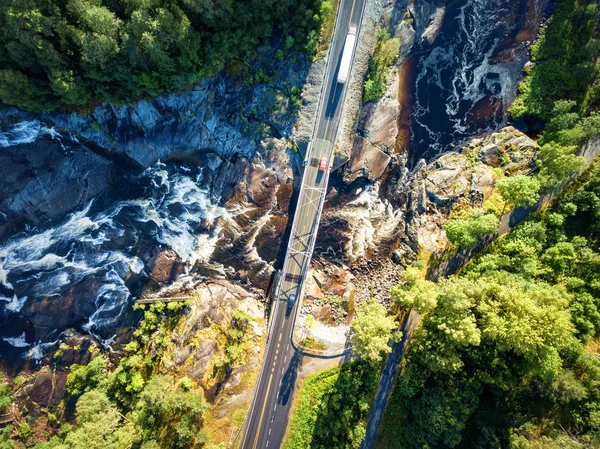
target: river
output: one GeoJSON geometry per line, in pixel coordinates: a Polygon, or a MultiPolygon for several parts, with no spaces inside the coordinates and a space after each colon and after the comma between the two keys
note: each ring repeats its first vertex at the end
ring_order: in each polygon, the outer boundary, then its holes
{"type": "Polygon", "coordinates": [[[451,150],[462,142],[474,136],[496,130],[506,122],[508,108],[516,96],[518,82],[523,67],[528,58],[527,43],[532,39],[544,13],[546,1],[522,0],[463,0],[449,3],[440,33],[433,45],[424,47],[414,60],[414,84],[411,96],[413,115],[409,154],[410,166],[414,165],[419,158],[430,160],[440,153],[451,150]]]}
{"type": "MultiPolygon", "coordinates": [[[[47,329],[45,320],[55,325],[74,326],[95,336],[101,344],[109,346],[132,300],[139,295],[149,275],[146,263],[157,248],[170,249],[189,267],[198,261],[208,260],[214,250],[217,218],[227,218],[228,212],[218,205],[220,198],[212,198],[203,183],[202,170],[191,164],[164,164],[159,162],[142,172],[121,176],[118,188],[110,197],[90,201],[84,208],[69,215],[59,224],[44,229],[27,227],[0,245],[0,355],[4,360],[20,356],[38,360],[59,341],[62,328],[47,329]],[[53,315],[64,314],[64,319],[46,319],[44,308],[54,309],[53,315]]],[[[22,151],[35,151],[36,140],[50,138],[59,142],[61,146],[74,144],[54,130],[33,121],[18,123],[0,134],[0,151],[14,145],[22,145],[22,151]]]]}

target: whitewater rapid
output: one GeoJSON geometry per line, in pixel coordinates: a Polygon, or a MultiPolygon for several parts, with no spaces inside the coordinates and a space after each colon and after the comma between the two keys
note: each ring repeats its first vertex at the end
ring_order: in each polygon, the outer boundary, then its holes
{"type": "MultiPolygon", "coordinates": [[[[209,259],[218,239],[219,227],[215,224],[219,218],[228,219],[228,213],[202,184],[202,169],[184,164],[165,164],[159,162],[141,173],[126,178],[115,201],[98,200],[71,214],[60,223],[46,229],[27,229],[0,244],[0,317],[5,324],[0,331],[0,356],[5,345],[27,358],[39,359],[60,340],[60,328],[39,339],[28,323],[29,316],[36,313],[36,305],[45,300],[44,307],[52,307],[52,301],[60,302],[70,295],[84,296],[81,307],[90,312],[77,324],[80,330],[92,334],[105,346],[113,341],[115,329],[150,274],[146,263],[153,251],[170,249],[189,267],[209,259]]],[[[40,138],[62,139],[59,133],[37,121],[18,123],[0,134],[0,148],[32,142],[40,138]]]]}

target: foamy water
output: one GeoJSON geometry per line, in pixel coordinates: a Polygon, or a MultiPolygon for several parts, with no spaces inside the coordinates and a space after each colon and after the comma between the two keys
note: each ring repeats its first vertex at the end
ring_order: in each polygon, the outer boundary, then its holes
{"type": "Polygon", "coordinates": [[[506,119],[506,110],[516,95],[517,82],[527,55],[525,45],[514,41],[510,42],[511,60],[501,61],[495,59],[505,44],[507,37],[522,25],[525,0],[466,0],[448,10],[440,35],[434,45],[420,56],[417,67],[411,159],[413,164],[421,157],[430,158],[442,152],[451,149],[449,145],[479,133],[497,128],[506,119]]]}
{"type": "MultiPolygon", "coordinates": [[[[27,322],[28,316],[43,298],[47,308],[54,301],[63,301],[67,295],[73,295],[76,301],[87,301],[92,311],[76,327],[97,337],[106,346],[112,342],[115,328],[139,292],[139,285],[150,273],[142,257],[147,261],[152,248],[172,249],[189,268],[197,261],[207,261],[213,252],[218,239],[219,228],[214,223],[218,217],[228,218],[227,210],[217,205],[220,198],[212,198],[208,190],[202,186],[202,172],[194,167],[157,164],[137,176],[124,180],[121,198],[106,206],[91,202],[84,208],[71,214],[58,225],[42,230],[32,229],[8,239],[0,248],[0,316],[6,324],[12,321],[27,322]],[[91,295],[84,298],[76,295],[91,295]]],[[[22,350],[23,357],[39,359],[57,342],[63,329],[58,329],[43,341],[31,334],[31,326],[27,333],[17,327],[0,332],[0,342],[22,350]]],[[[43,136],[62,137],[38,121],[19,123],[0,135],[0,146],[30,143],[43,136]]]]}
{"type": "Polygon", "coordinates": [[[38,138],[42,136],[47,135],[54,139],[62,137],[54,128],[45,126],[40,121],[34,120],[17,123],[4,132],[0,131],[0,147],[6,147],[34,142],[38,138]]]}

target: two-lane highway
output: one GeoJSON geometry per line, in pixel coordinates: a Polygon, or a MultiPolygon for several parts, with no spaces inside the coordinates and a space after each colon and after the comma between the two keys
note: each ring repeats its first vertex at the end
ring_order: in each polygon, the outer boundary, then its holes
{"type": "Polygon", "coordinates": [[[241,449],[276,449],[281,446],[287,425],[294,387],[301,357],[294,349],[291,343],[295,315],[301,301],[302,283],[307,271],[314,246],[327,185],[342,108],[341,104],[345,97],[347,83],[341,84],[336,81],[345,40],[351,26],[355,26],[358,37],[365,0],[340,0],[337,13],[335,30],[329,50],[329,61],[325,75],[313,140],[304,170],[301,189],[294,215],[292,230],[280,281],[272,309],[267,346],[255,393],[249,412],[241,445],[241,449]],[[325,172],[318,169],[322,158],[328,162],[325,172]],[[288,301],[293,293],[297,299],[292,302],[288,301]]]}

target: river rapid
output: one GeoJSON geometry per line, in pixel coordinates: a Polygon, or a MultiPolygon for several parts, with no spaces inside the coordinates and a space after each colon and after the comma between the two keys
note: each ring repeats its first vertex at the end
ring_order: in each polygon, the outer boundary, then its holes
{"type": "MultiPolygon", "coordinates": [[[[92,334],[103,346],[110,344],[132,301],[141,291],[148,278],[147,262],[156,248],[170,248],[187,267],[209,259],[214,249],[218,227],[214,225],[218,218],[227,219],[228,213],[203,184],[203,171],[192,164],[166,164],[158,162],[142,172],[125,175],[119,178],[118,185],[110,197],[91,200],[84,208],[69,215],[59,224],[47,228],[26,226],[24,230],[6,239],[0,247],[0,353],[3,359],[19,356],[38,360],[60,340],[61,328],[39,330],[44,328],[44,312],[35,308],[62,309],[61,302],[69,303],[64,325],[74,324],[82,331],[92,334]]],[[[76,138],[70,139],[36,121],[17,123],[0,134],[0,151],[20,144],[25,152],[39,139],[54,139],[66,152],[78,144],[76,138]]]]}

